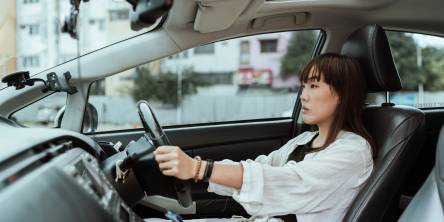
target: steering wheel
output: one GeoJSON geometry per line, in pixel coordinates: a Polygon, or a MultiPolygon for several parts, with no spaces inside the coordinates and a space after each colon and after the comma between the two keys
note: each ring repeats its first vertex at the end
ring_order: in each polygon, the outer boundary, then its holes
{"type": "MultiPolygon", "coordinates": [[[[157,194],[155,190],[160,190],[164,193],[168,186],[172,184],[176,193],[178,202],[184,207],[189,207],[192,203],[191,188],[191,184],[189,180],[181,180],[174,177],[164,176],[160,171],[152,153],[142,158],[146,161],[140,160],[143,162],[148,162],[149,166],[142,164],[142,169],[139,166],[135,173],[141,175],[139,180],[147,192],[148,193],[152,192],[157,194]],[[152,175],[154,178],[147,178],[146,175],[152,175]],[[151,180],[156,177],[156,181],[151,180]],[[160,173],[163,176],[159,176],[160,173]]],[[[155,148],[162,145],[170,145],[170,141],[158,122],[154,114],[147,101],[141,100],[137,104],[138,113],[145,131],[144,138],[148,141],[147,145],[151,145],[153,146],[150,150],[154,151],[155,148]]]]}

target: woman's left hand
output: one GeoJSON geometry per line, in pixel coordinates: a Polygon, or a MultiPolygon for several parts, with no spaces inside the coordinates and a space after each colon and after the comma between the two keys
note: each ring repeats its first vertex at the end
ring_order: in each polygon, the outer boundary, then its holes
{"type": "Polygon", "coordinates": [[[152,153],[155,155],[155,159],[158,163],[161,171],[164,175],[171,176],[184,180],[192,179],[194,176],[196,165],[196,160],[195,160],[182,151],[179,147],[175,146],[160,146],[152,153]]]}

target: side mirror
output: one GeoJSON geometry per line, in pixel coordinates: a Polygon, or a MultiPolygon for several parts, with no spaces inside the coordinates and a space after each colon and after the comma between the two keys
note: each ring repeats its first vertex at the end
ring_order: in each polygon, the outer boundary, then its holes
{"type": "Polygon", "coordinates": [[[85,133],[92,133],[96,131],[98,126],[98,114],[97,110],[92,104],[88,103],[87,104],[85,111],[83,123],[83,128],[82,132],[85,133]]]}
{"type": "MultiPolygon", "coordinates": [[[[88,103],[85,109],[85,110],[83,122],[83,127],[82,132],[85,133],[91,133],[96,131],[97,130],[98,122],[98,114],[97,110],[92,104],[88,103]]],[[[54,128],[60,128],[62,119],[63,119],[64,114],[66,107],[67,106],[63,106],[57,113],[54,122],[54,128]]]]}

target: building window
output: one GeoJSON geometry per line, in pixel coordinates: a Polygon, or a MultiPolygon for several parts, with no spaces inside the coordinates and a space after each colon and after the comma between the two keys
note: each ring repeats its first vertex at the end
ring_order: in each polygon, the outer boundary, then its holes
{"type": "Polygon", "coordinates": [[[261,53],[270,53],[277,52],[277,39],[269,39],[267,40],[260,40],[260,45],[261,53]]]}
{"type": "Polygon", "coordinates": [[[32,25],[28,25],[29,34],[32,35],[38,35],[39,33],[39,25],[37,24],[30,24],[32,25]]]}
{"type": "Polygon", "coordinates": [[[98,30],[103,31],[105,30],[105,23],[104,19],[99,19],[97,20],[98,26],[98,30]]]}
{"type": "Polygon", "coordinates": [[[194,53],[197,54],[214,54],[215,49],[214,44],[206,44],[208,45],[201,46],[194,49],[194,53]]]}
{"type": "Polygon", "coordinates": [[[24,5],[25,4],[28,4],[39,3],[39,0],[23,0],[24,5]]]}
{"type": "Polygon", "coordinates": [[[97,25],[97,29],[100,31],[103,31],[105,28],[105,23],[104,19],[90,19],[89,22],[90,25],[93,26],[97,25]]]}
{"type": "Polygon", "coordinates": [[[188,58],[188,51],[184,51],[182,54],[183,59],[184,58],[188,58]]]}
{"type": "Polygon", "coordinates": [[[240,46],[240,53],[243,54],[249,54],[250,52],[250,42],[248,41],[241,41],[240,46]]]}
{"type": "Polygon", "coordinates": [[[122,9],[120,10],[110,10],[109,15],[110,13],[110,19],[111,21],[122,20],[128,20],[129,18],[129,10],[127,9],[122,9]]]}
{"type": "Polygon", "coordinates": [[[39,62],[39,57],[37,56],[25,56],[23,59],[23,67],[25,68],[34,67],[38,67],[40,65],[39,62]]]}
{"type": "Polygon", "coordinates": [[[247,41],[241,41],[240,44],[240,64],[243,65],[249,65],[250,63],[250,43],[247,39],[247,41]]]}

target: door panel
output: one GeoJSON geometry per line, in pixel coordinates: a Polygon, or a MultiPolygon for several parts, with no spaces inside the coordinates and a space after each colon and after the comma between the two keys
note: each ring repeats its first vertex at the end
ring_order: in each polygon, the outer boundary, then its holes
{"type": "MultiPolygon", "coordinates": [[[[210,125],[183,127],[174,128],[170,127],[164,130],[170,139],[172,144],[180,146],[184,150],[192,156],[198,155],[205,159],[210,158],[215,160],[230,159],[236,161],[248,159],[253,159],[259,155],[263,154],[267,154],[277,149],[290,139],[293,121],[290,117],[284,119],[256,121],[210,125]]],[[[193,218],[200,217],[230,217],[233,215],[246,215],[245,210],[231,198],[219,196],[215,194],[206,192],[208,183],[199,183],[192,186],[193,198],[196,202],[197,207],[196,211],[198,215],[192,215],[193,218]]],[[[120,140],[125,147],[132,140],[136,140],[141,136],[143,132],[139,130],[135,131],[113,132],[90,135],[98,141],[106,141],[115,143],[120,140]]],[[[138,211],[152,212],[152,210],[147,209],[142,206],[138,206],[138,211]]]]}

